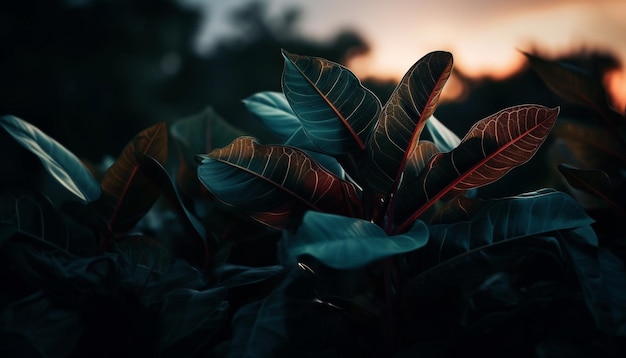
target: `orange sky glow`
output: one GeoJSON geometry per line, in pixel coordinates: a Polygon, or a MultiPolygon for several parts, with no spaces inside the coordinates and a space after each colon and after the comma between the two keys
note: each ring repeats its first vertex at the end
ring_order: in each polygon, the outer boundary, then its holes
{"type": "MultiPolygon", "coordinates": [[[[267,0],[269,16],[277,15],[290,6],[303,10],[297,29],[302,35],[322,40],[330,38],[342,29],[352,29],[363,36],[372,48],[368,54],[351,59],[347,66],[361,78],[370,77],[399,79],[418,58],[433,50],[447,50],[454,54],[455,68],[472,77],[504,78],[521,69],[527,62],[518,50],[531,51],[538,48],[545,57],[555,57],[578,49],[610,51],[621,61],[622,68],[607,75],[605,82],[612,96],[611,101],[621,114],[626,107],[626,0],[472,0],[424,0],[420,1],[402,0],[372,1],[346,0],[267,0]]],[[[205,1],[209,14],[208,27],[198,39],[199,45],[210,46],[209,42],[220,29],[220,21],[230,11],[250,1],[233,0],[228,2],[205,1]]],[[[458,90],[451,81],[446,97],[452,99],[458,90]]],[[[202,2],[202,0],[185,0],[189,2],[202,2]]]]}

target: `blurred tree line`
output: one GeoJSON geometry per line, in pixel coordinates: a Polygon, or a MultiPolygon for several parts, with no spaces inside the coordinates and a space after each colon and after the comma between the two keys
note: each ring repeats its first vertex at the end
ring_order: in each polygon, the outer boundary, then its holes
{"type": "MultiPolygon", "coordinates": [[[[27,2],[7,0],[0,5],[0,39],[4,53],[0,58],[0,115],[13,114],[34,124],[82,157],[97,163],[105,155],[116,156],[135,133],[158,121],[170,121],[196,113],[210,105],[237,127],[263,135],[259,126],[244,109],[240,100],[256,92],[268,90],[279,91],[283,61],[279,49],[284,48],[291,52],[322,57],[344,64],[348,58],[368,51],[367,41],[351,30],[343,31],[326,43],[317,42],[300,35],[296,28],[300,13],[297,9],[286,10],[280,18],[269,18],[262,2],[250,3],[231,15],[240,36],[221,40],[211,55],[203,56],[194,51],[193,41],[201,25],[202,17],[197,9],[173,0],[32,0],[27,2]]],[[[473,80],[456,71],[468,94],[460,101],[440,105],[437,117],[462,137],[474,122],[507,106],[524,103],[537,103],[549,106],[562,105],[533,72],[525,71],[505,81],[473,80]]],[[[0,137],[2,160],[0,185],[22,180],[23,174],[39,166],[35,158],[20,151],[2,130],[0,137]]],[[[378,79],[364,79],[363,83],[385,101],[395,86],[395,82],[378,79]]],[[[619,65],[611,56],[600,56],[590,62],[586,56],[582,63],[593,64],[591,70],[600,73],[619,65]]]]}

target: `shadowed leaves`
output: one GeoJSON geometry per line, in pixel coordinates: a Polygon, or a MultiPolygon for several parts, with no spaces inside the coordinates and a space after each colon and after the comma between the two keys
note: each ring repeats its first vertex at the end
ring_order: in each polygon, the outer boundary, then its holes
{"type": "Polygon", "coordinates": [[[624,194],[620,192],[619,188],[615,186],[610,177],[604,171],[593,169],[592,170],[578,169],[568,165],[559,164],[558,169],[572,187],[593,195],[602,199],[608,204],[612,206],[624,215],[626,215],[626,210],[624,194]]]}
{"type": "Polygon", "coordinates": [[[442,153],[435,155],[417,179],[403,187],[399,193],[395,221],[405,228],[438,200],[449,192],[467,190],[491,183],[499,179],[512,169],[528,161],[534,154],[550,132],[559,112],[558,108],[550,109],[537,105],[522,105],[505,109],[478,122],[471,128],[459,146],[449,153],[442,153]]]}
{"type": "Polygon", "coordinates": [[[58,182],[73,194],[85,202],[90,202],[96,200],[100,195],[100,188],[97,181],[89,171],[75,155],[55,140],[39,130],[38,128],[14,116],[7,115],[0,118],[0,124],[18,143],[38,157],[46,170],[58,182]]]}

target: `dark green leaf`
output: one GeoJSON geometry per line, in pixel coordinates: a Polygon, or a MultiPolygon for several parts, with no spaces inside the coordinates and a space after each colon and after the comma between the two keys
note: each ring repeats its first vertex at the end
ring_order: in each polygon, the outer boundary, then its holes
{"type": "Polygon", "coordinates": [[[222,287],[199,291],[192,289],[176,289],[164,295],[159,314],[159,335],[158,344],[159,350],[163,356],[184,356],[189,357],[197,355],[203,347],[205,350],[212,339],[228,322],[228,313],[229,303],[225,301],[227,290],[222,287]]]}
{"type": "Polygon", "coordinates": [[[322,151],[329,154],[344,154],[362,151],[365,147],[365,142],[369,136],[372,128],[378,118],[381,106],[377,97],[362,85],[356,76],[346,68],[336,63],[321,58],[304,56],[283,52],[285,63],[282,80],[283,91],[291,107],[297,115],[308,138],[322,151]]]}
{"type": "Polygon", "coordinates": [[[417,249],[425,245],[428,239],[428,230],[423,222],[417,220],[409,232],[401,235],[388,236],[383,229],[369,221],[329,214],[310,211],[305,214],[302,225],[294,232],[285,232],[282,239],[287,241],[286,246],[289,253],[295,258],[300,255],[307,254],[316,258],[328,266],[339,269],[351,269],[361,267],[372,262],[398,254],[406,253],[417,249]]]}
{"type": "Polygon", "coordinates": [[[53,139],[34,126],[14,116],[7,115],[0,117],[0,125],[20,144],[39,158],[45,168],[56,180],[73,194],[85,202],[90,202],[95,200],[101,195],[100,185],[89,171],[75,155],[53,139]]]}
{"type": "Polygon", "coordinates": [[[499,179],[512,169],[528,161],[538,149],[548,135],[559,113],[559,108],[550,109],[537,105],[522,105],[505,109],[480,121],[473,126],[457,148],[448,153],[440,153],[431,158],[426,170],[423,170],[419,177],[413,181],[404,185],[399,193],[394,222],[403,223],[399,230],[403,230],[438,200],[450,192],[467,190],[491,183],[499,179]]]}
{"type": "Polygon", "coordinates": [[[426,123],[426,127],[430,134],[435,144],[440,152],[448,152],[454,149],[460,144],[461,140],[456,134],[449,129],[434,116],[431,116],[426,123]]]}
{"type": "Polygon", "coordinates": [[[614,185],[608,175],[603,171],[594,169],[590,170],[579,169],[563,164],[558,165],[558,169],[572,187],[596,196],[602,199],[616,209],[626,215],[626,209],[620,201],[620,193],[614,185]]]}
{"type": "Polygon", "coordinates": [[[249,111],[255,115],[263,124],[283,141],[285,141],[290,137],[298,130],[302,128],[300,121],[291,108],[285,96],[282,92],[271,92],[259,92],[249,97],[243,101],[249,111]]]}
{"type": "Polygon", "coordinates": [[[193,160],[197,154],[203,153],[207,153],[216,148],[224,147],[238,137],[244,135],[244,132],[231,125],[214,111],[210,106],[203,111],[192,116],[178,120],[170,126],[170,131],[176,145],[181,158],[178,169],[176,181],[182,193],[190,197],[200,197],[207,194],[203,187],[199,182],[196,174],[197,170],[197,163],[193,160]]]}
{"type": "Polygon", "coordinates": [[[281,228],[295,228],[306,210],[315,210],[335,213],[348,216],[358,215],[360,208],[359,194],[355,186],[337,177],[324,169],[306,154],[292,147],[259,145],[250,137],[241,137],[234,141],[227,148],[217,149],[205,156],[198,170],[198,175],[205,186],[224,203],[239,208],[256,220],[270,226],[281,228]]]}
{"type": "Polygon", "coordinates": [[[136,158],[136,152],[144,153],[156,159],[159,163],[164,164],[167,158],[167,126],[162,122],[144,130],[135,136],[127,145],[120,156],[106,173],[101,184],[103,194],[102,199],[103,203],[100,207],[105,211],[110,228],[115,232],[128,230],[147,212],[160,195],[160,189],[153,181],[145,176],[139,169],[139,165],[136,158]]]}
{"type": "Polygon", "coordinates": [[[367,144],[367,151],[369,158],[369,163],[365,171],[368,182],[373,189],[383,194],[388,194],[394,192],[399,184],[408,156],[413,152],[426,121],[434,112],[444,85],[451,73],[453,60],[451,53],[438,51],[427,54],[410,68],[392,94],[390,98],[383,108],[378,122],[367,144]]]}
{"type": "Polygon", "coordinates": [[[215,249],[217,244],[209,240],[204,226],[182,203],[174,186],[165,168],[155,159],[143,153],[138,153],[137,158],[140,169],[145,173],[147,178],[154,181],[159,187],[161,191],[170,204],[176,211],[186,231],[195,240],[190,244],[191,250],[192,262],[201,266],[207,265],[215,249]]]}
{"type": "Polygon", "coordinates": [[[218,266],[213,269],[212,272],[216,279],[215,285],[221,286],[229,288],[257,283],[275,276],[283,272],[284,268],[280,266],[249,267],[245,266],[229,264],[225,263],[218,266]]]}
{"type": "Polygon", "coordinates": [[[477,250],[481,250],[505,241],[549,233],[555,231],[572,229],[590,225],[593,221],[573,198],[562,192],[544,190],[534,193],[530,193],[519,196],[494,200],[484,204],[483,208],[469,221],[465,221],[452,224],[432,225],[429,228],[431,235],[428,245],[422,249],[426,260],[423,264],[425,268],[443,264],[448,260],[477,250]]]}
{"type": "Polygon", "coordinates": [[[28,242],[45,251],[51,250],[62,253],[70,257],[75,256],[92,255],[97,252],[98,244],[93,233],[67,217],[52,204],[49,199],[38,193],[19,192],[13,193],[8,191],[0,196],[0,244],[3,244],[5,239],[16,238],[28,242]]]}

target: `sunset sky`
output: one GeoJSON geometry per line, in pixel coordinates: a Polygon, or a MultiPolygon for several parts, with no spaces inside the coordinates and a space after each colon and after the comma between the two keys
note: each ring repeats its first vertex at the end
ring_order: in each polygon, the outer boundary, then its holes
{"type": "MultiPolygon", "coordinates": [[[[626,65],[626,0],[472,0],[397,0],[375,1],[343,0],[268,0],[269,16],[280,14],[289,6],[303,10],[298,29],[302,35],[322,40],[330,38],[342,29],[350,28],[362,35],[371,46],[370,54],[354,59],[348,66],[361,78],[368,76],[400,78],[415,61],[431,50],[448,50],[454,54],[455,67],[473,76],[489,76],[500,78],[511,74],[523,65],[524,59],[517,50],[541,49],[542,53],[555,56],[580,48],[610,50],[626,65]]],[[[207,10],[207,23],[197,40],[198,48],[209,51],[216,39],[231,33],[229,13],[251,0],[184,0],[184,2],[202,4],[207,10]]],[[[626,105],[626,69],[607,78],[612,92],[618,94],[617,105],[623,109],[626,105]]]]}

